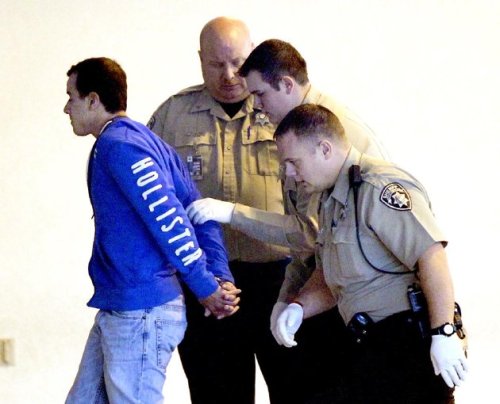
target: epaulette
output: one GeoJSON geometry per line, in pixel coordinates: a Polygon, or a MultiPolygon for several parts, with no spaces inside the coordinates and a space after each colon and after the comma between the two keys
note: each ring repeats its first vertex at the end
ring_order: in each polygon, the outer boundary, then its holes
{"type": "Polygon", "coordinates": [[[185,95],[203,91],[203,90],[205,87],[205,85],[203,84],[198,84],[200,85],[196,85],[188,87],[182,90],[175,94],[175,96],[181,95],[185,95]]]}

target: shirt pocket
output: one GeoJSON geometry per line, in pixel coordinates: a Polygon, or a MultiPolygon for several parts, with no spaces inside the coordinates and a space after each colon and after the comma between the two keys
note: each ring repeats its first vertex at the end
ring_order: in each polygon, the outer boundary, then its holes
{"type": "Polygon", "coordinates": [[[216,144],[216,137],[213,133],[207,132],[196,133],[192,132],[187,132],[183,133],[176,133],[174,139],[174,146],[179,155],[183,157],[184,161],[186,161],[187,156],[201,155],[204,161],[208,158],[215,152],[216,144]]]}
{"type": "Polygon", "coordinates": [[[361,281],[369,279],[374,271],[364,259],[357,241],[355,228],[345,226],[341,226],[334,230],[326,242],[329,246],[329,262],[337,273],[339,283],[343,284],[347,281],[361,281]]]}
{"type": "Polygon", "coordinates": [[[339,272],[344,280],[367,281],[383,274],[372,267],[372,265],[386,271],[394,271],[400,266],[400,262],[383,244],[374,234],[360,229],[359,237],[360,241],[358,242],[355,227],[340,227],[332,236],[333,250],[337,256],[339,272]]]}
{"type": "Polygon", "coordinates": [[[200,165],[198,173],[199,178],[193,177],[192,178],[197,181],[211,176],[209,173],[217,173],[217,142],[215,134],[208,132],[194,133],[196,132],[182,132],[180,133],[176,133],[174,139],[174,147],[181,158],[188,168],[190,167],[190,161],[193,161],[193,158],[200,159],[199,163],[200,165]]]}
{"type": "Polygon", "coordinates": [[[277,148],[271,132],[258,127],[249,127],[245,136],[244,134],[242,141],[243,165],[244,169],[248,174],[268,176],[279,176],[279,162],[277,148]]]}

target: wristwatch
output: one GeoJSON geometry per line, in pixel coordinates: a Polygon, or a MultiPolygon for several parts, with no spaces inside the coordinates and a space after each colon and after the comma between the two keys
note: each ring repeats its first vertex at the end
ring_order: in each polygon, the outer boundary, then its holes
{"type": "Polygon", "coordinates": [[[454,324],[447,322],[440,326],[435,328],[431,329],[431,335],[443,335],[449,337],[453,335],[456,331],[456,328],[454,324]]]}

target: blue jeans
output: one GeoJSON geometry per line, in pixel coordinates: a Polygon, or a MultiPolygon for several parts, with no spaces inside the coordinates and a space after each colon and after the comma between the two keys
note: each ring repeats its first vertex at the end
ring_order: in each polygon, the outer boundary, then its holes
{"type": "Polygon", "coordinates": [[[141,403],[148,404],[163,403],[162,391],[166,377],[166,368],[176,347],[183,338],[187,324],[184,297],[181,295],[166,304],[149,309],[126,311],[109,311],[101,310],[97,313],[94,324],[90,332],[76,378],[66,400],[66,404],[141,403]]]}

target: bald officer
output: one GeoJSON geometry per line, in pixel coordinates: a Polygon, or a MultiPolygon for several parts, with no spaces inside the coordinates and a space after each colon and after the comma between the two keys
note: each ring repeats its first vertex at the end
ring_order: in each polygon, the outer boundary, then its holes
{"type": "Polygon", "coordinates": [[[317,268],[297,297],[278,318],[277,333],[282,344],[289,347],[296,345],[294,335],[303,320],[336,305],[353,338],[348,347],[349,358],[341,388],[342,394],[331,398],[332,402],[367,403],[453,403],[453,387],[462,383],[467,370],[467,363],[453,322],[454,308],[454,292],[444,249],[446,242],[434,219],[425,190],[415,178],[398,167],[362,154],[351,146],[337,117],[327,109],[316,105],[306,104],[293,109],[281,122],[275,133],[281,163],[285,166],[286,175],[292,177],[309,192],[322,192],[317,253],[316,258],[317,268]],[[426,298],[428,309],[426,319],[412,313],[408,292],[420,288],[426,298]]]}
{"type": "MultiPolygon", "coordinates": [[[[254,105],[244,79],[236,74],[253,47],[247,26],[241,21],[225,17],[219,17],[207,22],[200,35],[200,58],[204,83],[184,90],[165,101],[153,114],[149,126],[168,143],[174,146],[188,166],[191,175],[203,196],[241,204],[280,214],[284,213],[276,145],[273,139],[274,127],[254,105]]],[[[257,359],[268,388],[271,404],[301,403],[297,389],[290,389],[290,378],[300,379],[295,369],[297,354],[277,345],[269,329],[269,318],[284,278],[285,269],[289,261],[289,249],[256,240],[226,225],[224,229],[225,241],[230,258],[229,266],[235,278],[235,283],[242,290],[240,310],[233,317],[220,321],[204,317],[191,295],[187,296],[188,329],[179,349],[181,360],[188,379],[192,404],[254,404],[255,364],[257,359]]]]}

